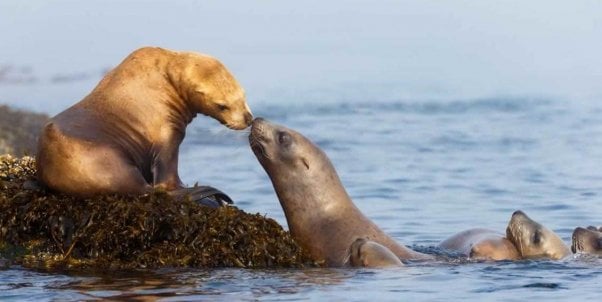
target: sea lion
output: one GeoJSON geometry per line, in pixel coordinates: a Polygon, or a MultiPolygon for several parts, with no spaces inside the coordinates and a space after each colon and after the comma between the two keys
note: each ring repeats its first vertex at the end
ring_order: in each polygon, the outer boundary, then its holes
{"type": "Polygon", "coordinates": [[[291,235],[304,248],[316,259],[324,260],[326,265],[335,267],[349,265],[349,249],[356,240],[362,238],[379,244],[388,249],[401,260],[410,259],[431,259],[431,256],[417,252],[397,243],[370,220],[362,214],[352,201],[342,185],[334,167],[324,152],[301,134],[288,128],[270,123],[260,117],[253,121],[249,138],[250,145],[256,157],[269,176],[285,214],[291,235]]]}
{"type": "Polygon", "coordinates": [[[513,260],[520,259],[520,255],[513,243],[501,234],[491,230],[479,228],[474,228],[456,234],[450,237],[439,244],[440,248],[458,252],[473,259],[499,260],[513,260]]]}
{"type": "Polygon", "coordinates": [[[586,228],[578,227],[573,231],[572,238],[572,244],[571,249],[573,253],[581,253],[598,255],[602,256],[602,228],[598,228],[591,226],[586,228]]]}
{"type": "Polygon", "coordinates": [[[153,188],[162,188],[177,195],[181,193],[206,194],[210,187],[184,188],[177,171],[179,146],[185,135],[186,127],[198,113],[210,116],[231,129],[245,129],[252,121],[252,114],[246,102],[243,89],[222,63],[210,56],[189,52],[179,52],[153,47],[146,47],[135,51],[104,77],[89,95],[79,102],[49,120],[43,129],[38,143],[37,162],[38,179],[51,189],[80,197],[111,193],[128,194],[144,194],[153,188]]]}
{"type": "Polygon", "coordinates": [[[506,236],[516,247],[522,258],[527,259],[547,258],[556,260],[561,259],[571,254],[570,250],[558,235],[544,226],[529,218],[526,214],[521,211],[517,211],[513,213],[506,230],[506,236]]]}

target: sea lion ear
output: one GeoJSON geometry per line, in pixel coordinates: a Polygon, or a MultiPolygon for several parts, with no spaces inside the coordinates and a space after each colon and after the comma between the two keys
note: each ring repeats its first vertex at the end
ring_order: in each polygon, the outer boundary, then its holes
{"type": "Polygon", "coordinates": [[[302,157],[301,160],[307,169],[309,170],[310,167],[308,162],[306,158],[304,157],[302,157]]]}

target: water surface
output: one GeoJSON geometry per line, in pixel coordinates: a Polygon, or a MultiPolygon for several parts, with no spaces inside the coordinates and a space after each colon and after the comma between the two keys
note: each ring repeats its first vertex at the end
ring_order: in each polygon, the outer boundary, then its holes
{"type": "MultiPolygon", "coordinates": [[[[253,107],[255,114],[300,131],[324,149],[335,165],[345,186],[358,207],[377,224],[399,241],[420,250],[427,250],[455,232],[474,227],[485,227],[503,232],[512,212],[520,209],[558,233],[568,245],[573,227],[601,223],[602,165],[602,104],[578,100],[514,98],[497,98],[458,100],[415,100],[315,103],[299,106],[273,103],[253,107]]],[[[0,300],[75,300],[105,298],[126,299],[155,297],[168,301],[187,300],[297,300],[304,299],[355,300],[378,300],[481,301],[485,300],[522,301],[531,299],[560,300],[591,300],[599,298],[599,285],[602,280],[601,259],[579,256],[559,261],[473,262],[463,260],[429,263],[410,263],[405,268],[386,270],[356,269],[257,270],[235,269],[174,269],[108,274],[94,273],[86,274],[34,272],[16,267],[0,271],[0,300]]],[[[235,199],[238,206],[246,211],[266,214],[286,227],[286,220],[267,176],[254,157],[247,143],[246,132],[231,131],[205,117],[199,117],[189,128],[181,153],[180,169],[183,180],[189,184],[197,182],[221,188],[235,199]]]]}

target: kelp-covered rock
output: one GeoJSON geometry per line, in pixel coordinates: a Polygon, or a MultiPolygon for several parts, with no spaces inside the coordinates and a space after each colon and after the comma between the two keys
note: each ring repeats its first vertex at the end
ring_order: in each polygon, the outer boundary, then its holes
{"type": "Polygon", "coordinates": [[[233,207],[214,209],[201,206],[190,200],[176,201],[162,191],[138,197],[105,196],[87,199],[79,199],[63,195],[51,193],[37,187],[34,178],[34,160],[28,157],[16,158],[0,155],[0,246],[5,258],[12,257],[16,263],[29,267],[73,267],[130,268],[172,266],[213,267],[295,267],[317,265],[299,247],[282,227],[273,220],[258,214],[252,215],[233,207]]]}
{"type": "Polygon", "coordinates": [[[0,154],[15,154],[21,156],[27,154],[31,155],[35,153],[38,137],[43,125],[46,123],[49,117],[44,114],[30,112],[12,109],[4,105],[0,105],[0,154]]]}

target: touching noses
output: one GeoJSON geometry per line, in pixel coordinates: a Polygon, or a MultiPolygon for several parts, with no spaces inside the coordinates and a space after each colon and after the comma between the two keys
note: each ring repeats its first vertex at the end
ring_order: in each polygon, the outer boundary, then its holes
{"type": "Polygon", "coordinates": [[[247,126],[251,124],[253,120],[253,116],[250,112],[246,112],[244,116],[244,119],[245,123],[247,126]]]}

